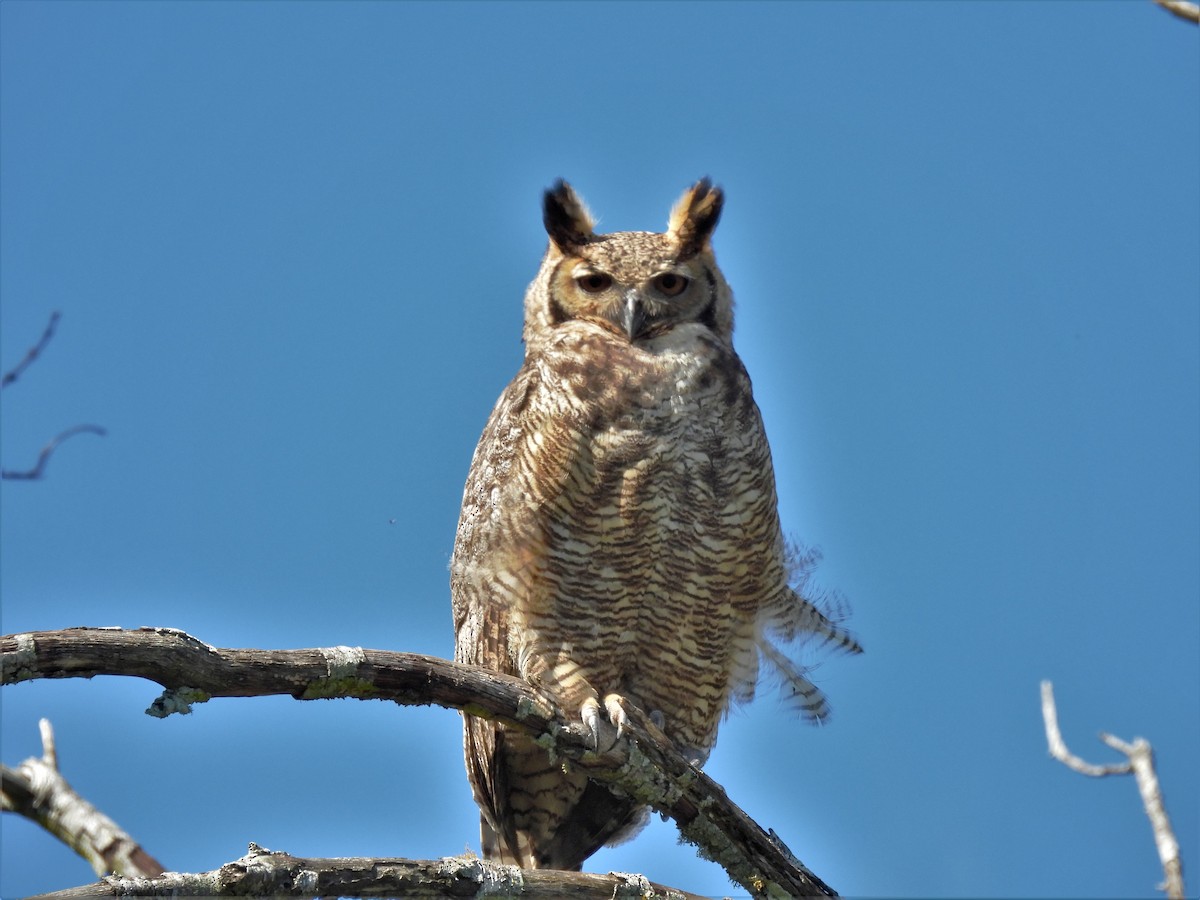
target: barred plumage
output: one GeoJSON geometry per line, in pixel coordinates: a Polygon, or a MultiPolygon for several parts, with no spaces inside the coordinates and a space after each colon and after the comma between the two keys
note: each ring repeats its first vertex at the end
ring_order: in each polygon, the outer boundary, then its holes
{"type": "MultiPolygon", "coordinates": [[[[815,637],[853,653],[860,649],[852,637],[799,592],[815,560],[790,550],[781,534],[769,448],[748,376],[732,346],[733,298],[709,245],[724,196],[704,178],[685,193],[672,212],[666,233],[625,232],[596,236],[591,216],[570,186],[560,180],[544,197],[544,221],[551,240],[540,270],[525,296],[525,364],[501,396],[477,446],[467,483],[451,569],[457,659],[524,678],[546,691],[599,736],[606,719],[621,725],[621,697],[651,714],[683,752],[702,763],[715,742],[717,727],[732,703],[751,700],[764,662],[805,716],[819,721],[829,712],[823,694],[773,642],[815,637]]],[[[467,716],[465,742],[468,771],[481,816],[484,856],[528,867],[577,868],[596,849],[637,825],[642,813],[633,803],[563,768],[522,734],[467,716]]]]}

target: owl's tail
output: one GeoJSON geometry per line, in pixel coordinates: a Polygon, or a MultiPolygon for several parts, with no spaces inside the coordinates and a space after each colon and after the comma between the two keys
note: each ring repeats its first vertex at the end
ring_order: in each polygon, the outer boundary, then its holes
{"type": "Polygon", "coordinates": [[[803,595],[793,588],[791,600],[786,607],[768,620],[767,630],[787,642],[796,641],[815,641],[816,645],[824,649],[855,654],[862,653],[863,649],[854,635],[841,624],[849,617],[847,600],[838,592],[803,595]]]}
{"type": "Polygon", "coordinates": [[[819,549],[805,547],[793,541],[786,544],[785,553],[791,588],[783,597],[783,602],[766,611],[765,630],[787,642],[816,638],[821,646],[850,653],[860,653],[864,650],[852,633],[842,625],[850,616],[849,603],[841,593],[836,591],[823,591],[811,584],[812,576],[822,557],[819,549]]]}
{"type": "Polygon", "coordinates": [[[793,542],[786,550],[791,586],[761,613],[755,640],[760,663],[766,662],[768,679],[772,675],[779,680],[784,700],[810,722],[821,724],[829,718],[831,708],[824,694],[809,677],[812,668],[795,662],[779,645],[814,643],[824,649],[857,654],[863,652],[863,648],[851,632],[841,624],[849,617],[849,605],[841,594],[820,592],[810,585],[810,577],[821,558],[818,549],[806,549],[793,542]]]}
{"type": "Polygon", "coordinates": [[[808,678],[808,667],[800,666],[779,650],[780,649],[765,639],[758,642],[760,657],[768,663],[772,674],[778,677],[782,683],[780,689],[785,702],[806,720],[814,724],[822,724],[830,718],[831,707],[823,691],[808,678]]]}

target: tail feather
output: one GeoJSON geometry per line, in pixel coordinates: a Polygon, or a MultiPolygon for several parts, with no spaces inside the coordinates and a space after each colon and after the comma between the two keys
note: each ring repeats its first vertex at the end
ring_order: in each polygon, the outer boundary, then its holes
{"type": "Polygon", "coordinates": [[[823,692],[807,676],[808,669],[795,663],[768,641],[762,639],[758,644],[759,653],[770,665],[774,674],[782,679],[781,693],[788,704],[793,707],[806,720],[820,725],[829,719],[831,708],[823,692]]]}
{"type": "Polygon", "coordinates": [[[852,653],[862,653],[862,647],[851,633],[842,624],[850,617],[849,601],[839,591],[823,591],[811,583],[813,574],[822,557],[819,548],[807,548],[792,540],[786,543],[784,551],[789,573],[790,590],[775,607],[767,611],[763,622],[765,629],[786,643],[811,637],[819,638],[821,646],[830,646],[834,649],[852,653]]]}
{"type": "MultiPolygon", "coordinates": [[[[784,700],[810,722],[821,723],[829,718],[831,708],[823,693],[808,676],[812,669],[795,661],[787,651],[813,645],[821,649],[857,654],[864,651],[853,634],[842,625],[849,616],[849,604],[839,592],[823,592],[810,584],[812,574],[821,558],[819,551],[791,543],[785,549],[791,586],[781,591],[774,601],[761,611],[755,634],[753,660],[745,663],[746,674],[756,674],[760,668],[779,682],[784,700]]],[[[735,700],[753,696],[753,685],[744,685],[744,678],[734,693],[735,700]]]]}
{"type": "Polygon", "coordinates": [[[816,639],[820,648],[856,654],[862,653],[863,649],[853,634],[839,623],[848,618],[848,604],[843,596],[838,592],[803,595],[793,588],[789,602],[785,603],[783,609],[770,616],[766,623],[766,630],[786,642],[811,639],[816,639]]]}

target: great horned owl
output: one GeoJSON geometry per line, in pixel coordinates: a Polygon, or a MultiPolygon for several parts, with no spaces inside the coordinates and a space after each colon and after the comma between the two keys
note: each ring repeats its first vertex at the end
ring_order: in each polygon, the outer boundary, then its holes
{"type": "MultiPolygon", "coordinates": [[[[702,763],[715,742],[717,726],[733,703],[751,700],[762,669],[775,672],[804,717],[821,721],[829,712],[823,694],[776,645],[814,636],[857,653],[855,640],[800,592],[814,558],[789,548],[781,534],[770,452],[747,373],[732,346],[733,298],[709,244],[723,205],[723,193],[705,178],[686,191],[671,213],[667,232],[594,234],[594,220],[571,187],[561,180],[544,194],[543,213],[550,246],[525,298],[524,365],[499,398],[475,452],[465,492],[450,571],[457,660],[525,678],[582,721],[596,739],[625,723],[624,700],[644,709],[686,755],[702,763]]],[[[465,760],[480,815],[484,856],[528,868],[576,869],[598,848],[636,826],[644,811],[576,771],[566,771],[526,735],[468,715],[465,719],[465,760]]]]}

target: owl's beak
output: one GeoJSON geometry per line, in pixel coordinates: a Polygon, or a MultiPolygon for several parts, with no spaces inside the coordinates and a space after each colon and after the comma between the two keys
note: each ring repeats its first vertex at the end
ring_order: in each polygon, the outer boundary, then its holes
{"type": "Polygon", "coordinates": [[[646,314],[641,300],[637,293],[631,291],[625,296],[619,319],[619,323],[631,340],[635,339],[641,332],[646,320],[646,314]]]}

